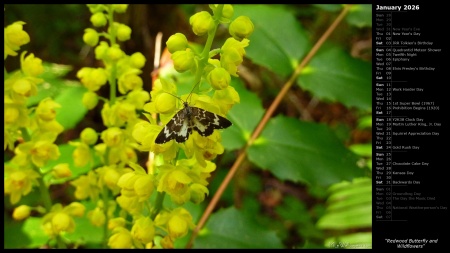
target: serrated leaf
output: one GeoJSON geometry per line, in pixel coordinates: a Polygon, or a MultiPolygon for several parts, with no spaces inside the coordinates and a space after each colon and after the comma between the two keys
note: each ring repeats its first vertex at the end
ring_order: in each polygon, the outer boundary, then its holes
{"type": "Polygon", "coordinates": [[[236,81],[233,86],[239,94],[240,98],[240,103],[234,105],[227,115],[227,118],[234,124],[223,132],[222,130],[222,138],[224,149],[231,150],[238,149],[244,146],[254,129],[261,119],[264,113],[261,100],[254,94],[244,88],[242,82],[236,81]]]}
{"type": "Polygon", "coordinates": [[[297,79],[297,83],[304,89],[309,91],[315,96],[322,100],[327,100],[333,102],[340,102],[348,107],[356,107],[367,111],[371,110],[372,104],[372,71],[371,64],[367,62],[353,58],[341,49],[335,46],[329,45],[324,45],[313,58],[297,79]]]}
{"type": "Polygon", "coordinates": [[[306,53],[311,46],[306,33],[299,22],[295,18],[292,13],[285,9],[284,5],[250,5],[234,5],[235,16],[244,15],[249,17],[254,25],[254,31],[250,37],[250,45],[245,49],[247,57],[257,64],[265,67],[283,77],[290,75],[301,59],[306,53]]]}
{"type": "Polygon", "coordinates": [[[282,116],[278,116],[270,121],[260,136],[248,150],[249,159],[259,167],[270,171],[277,177],[282,180],[290,180],[296,182],[302,182],[314,185],[328,186],[334,183],[344,180],[349,180],[363,175],[363,171],[357,165],[358,157],[344,146],[330,129],[325,125],[308,122],[303,122],[295,119],[282,116]]]}
{"type": "Polygon", "coordinates": [[[216,248],[220,249],[225,248],[241,249],[245,248],[250,249],[254,248],[259,249],[283,248],[282,243],[274,231],[271,231],[257,223],[250,217],[246,216],[240,211],[232,207],[227,209],[218,211],[217,213],[213,214],[204,228],[197,237],[194,243],[194,248],[216,248]]]}
{"type": "Polygon", "coordinates": [[[86,88],[80,85],[75,85],[71,86],[68,86],[61,90],[54,100],[62,106],[57,111],[56,119],[64,128],[66,130],[74,128],[84,117],[88,110],[82,103],[82,99],[83,95],[86,91],[86,88]]]}

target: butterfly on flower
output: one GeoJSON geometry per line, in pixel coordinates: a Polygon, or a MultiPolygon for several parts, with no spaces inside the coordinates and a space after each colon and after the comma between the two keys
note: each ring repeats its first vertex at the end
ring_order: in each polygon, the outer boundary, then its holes
{"type": "Polygon", "coordinates": [[[172,119],[168,122],[155,139],[155,144],[163,144],[174,139],[179,143],[185,142],[194,129],[196,131],[202,136],[210,136],[214,131],[214,129],[222,129],[227,128],[233,124],[230,121],[224,117],[201,108],[189,106],[187,102],[183,101],[184,108],[177,112],[172,119]]]}

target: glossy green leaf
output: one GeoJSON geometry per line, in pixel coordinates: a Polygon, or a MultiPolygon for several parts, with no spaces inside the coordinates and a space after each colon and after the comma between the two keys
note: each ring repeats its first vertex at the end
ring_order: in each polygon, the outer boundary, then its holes
{"type": "Polygon", "coordinates": [[[244,146],[254,129],[261,119],[264,113],[261,101],[255,94],[245,89],[242,83],[236,81],[233,85],[240,97],[240,103],[234,105],[227,115],[227,118],[234,124],[227,129],[222,131],[223,147],[229,150],[238,149],[244,146]]]}
{"type": "Polygon", "coordinates": [[[58,109],[56,119],[64,128],[66,130],[74,128],[84,117],[88,110],[82,103],[82,99],[83,95],[86,91],[86,88],[80,85],[74,85],[72,86],[67,86],[56,96],[55,101],[61,105],[61,108],[58,109]]]}
{"type": "Polygon", "coordinates": [[[301,59],[306,53],[311,46],[306,33],[299,22],[295,18],[283,5],[252,5],[238,5],[234,6],[235,13],[235,17],[242,15],[248,16],[254,24],[254,32],[249,38],[250,44],[246,49],[246,56],[257,64],[265,67],[283,77],[290,75],[301,59]]]}
{"type": "Polygon", "coordinates": [[[282,116],[278,116],[270,121],[260,136],[248,150],[249,159],[259,167],[270,171],[277,177],[282,180],[290,180],[296,182],[302,182],[315,185],[327,186],[343,180],[349,180],[355,177],[363,175],[363,170],[357,167],[357,163],[358,157],[344,146],[335,135],[327,126],[320,124],[300,121],[295,119],[282,116]]]}
{"type": "Polygon", "coordinates": [[[360,109],[369,111],[372,106],[372,71],[371,64],[367,62],[353,58],[341,49],[330,45],[324,45],[313,58],[297,79],[297,83],[304,89],[309,91],[315,96],[322,100],[327,100],[333,102],[340,102],[348,107],[356,107],[360,109]]]}
{"type": "Polygon", "coordinates": [[[37,86],[37,94],[28,98],[27,101],[27,106],[35,105],[45,98],[48,97],[54,98],[66,85],[67,81],[61,78],[67,74],[72,68],[71,66],[58,64],[47,63],[43,63],[44,71],[39,77],[45,81],[37,86]]]}
{"type": "Polygon", "coordinates": [[[41,246],[46,244],[50,238],[43,232],[41,223],[43,218],[39,217],[40,218],[34,217],[30,217],[25,220],[23,226],[22,225],[22,230],[26,235],[26,239],[21,239],[27,244],[20,247],[31,248],[37,248],[41,246]]]}
{"type": "MultiPolygon", "coordinates": [[[[86,165],[81,167],[75,166],[73,159],[73,152],[76,147],[68,144],[63,144],[58,146],[60,153],[60,157],[56,160],[51,160],[41,169],[44,171],[49,171],[56,165],[62,163],[68,163],[69,167],[72,172],[72,176],[67,178],[59,179],[58,180],[52,179],[51,174],[47,174],[45,177],[45,180],[52,180],[51,183],[53,184],[57,184],[77,178],[81,175],[85,174],[93,168],[97,167],[98,164],[100,164],[100,160],[98,156],[93,155],[93,163],[89,163],[86,165]]],[[[92,149],[92,154],[94,152],[92,149]]]]}
{"type": "Polygon", "coordinates": [[[283,246],[281,241],[276,235],[275,231],[271,231],[257,223],[253,218],[245,215],[240,211],[233,207],[223,210],[221,210],[212,215],[205,227],[199,234],[194,243],[194,248],[216,248],[221,249],[225,248],[232,249],[253,249],[251,248],[263,249],[282,248],[283,246]]]}

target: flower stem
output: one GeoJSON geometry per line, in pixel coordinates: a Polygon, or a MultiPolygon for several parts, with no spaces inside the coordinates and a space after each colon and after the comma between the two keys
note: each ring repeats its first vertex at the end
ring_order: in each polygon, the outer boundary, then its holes
{"type": "MultiPolygon", "coordinates": [[[[46,185],[42,177],[42,176],[37,179],[39,186],[40,191],[43,202],[47,212],[51,212],[50,211],[52,207],[52,203],[51,199],[50,194],[46,185]]],[[[39,172],[37,168],[34,168],[35,170],[39,172]]]]}
{"type": "Polygon", "coordinates": [[[152,213],[151,215],[151,219],[154,220],[158,213],[161,211],[163,202],[165,196],[165,192],[158,192],[157,197],[155,203],[155,208],[152,213]]]}
{"type": "Polygon", "coordinates": [[[105,217],[105,222],[103,228],[103,245],[105,249],[107,247],[108,239],[108,224],[109,220],[108,211],[109,206],[108,204],[109,200],[109,196],[108,191],[106,187],[104,187],[101,194],[103,203],[103,209],[105,217]]]}

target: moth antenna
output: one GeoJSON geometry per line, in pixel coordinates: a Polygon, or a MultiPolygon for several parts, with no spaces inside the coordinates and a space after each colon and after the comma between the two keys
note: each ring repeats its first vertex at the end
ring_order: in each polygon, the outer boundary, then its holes
{"type": "MultiPolygon", "coordinates": [[[[195,88],[200,82],[202,80],[199,80],[193,87],[188,96],[186,99],[187,102],[188,100],[189,99],[192,97],[192,93],[195,88]]],[[[190,104],[190,101],[189,102],[190,104]]]]}
{"type": "Polygon", "coordinates": [[[168,92],[162,91],[164,92],[175,97],[176,98],[180,100],[184,103],[188,101],[191,98],[192,94],[192,93],[195,88],[200,82],[200,81],[196,83],[190,92],[187,98],[186,97],[186,101],[185,101],[179,97],[175,95],[168,92]]]}
{"type": "Polygon", "coordinates": [[[184,102],[181,98],[168,92],[163,91],[163,92],[173,96],[176,98],[177,98],[184,102]]]}

